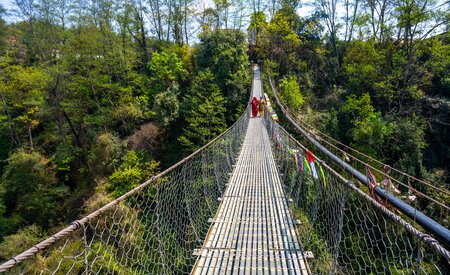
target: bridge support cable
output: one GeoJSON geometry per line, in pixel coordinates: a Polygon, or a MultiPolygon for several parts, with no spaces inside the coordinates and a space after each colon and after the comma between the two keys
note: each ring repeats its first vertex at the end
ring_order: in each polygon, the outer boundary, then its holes
{"type": "Polygon", "coordinates": [[[318,158],[315,162],[317,170],[323,171],[323,175],[316,178],[305,167],[306,157],[308,149],[287,132],[266,113],[265,119],[278,169],[282,176],[286,196],[290,197],[292,202],[292,211],[300,222],[298,230],[303,250],[311,250],[315,258],[308,261],[312,274],[448,274],[450,270],[450,252],[443,247],[434,239],[418,230],[412,225],[375,200],[318,158]]]}
{"type": "MultiPolygon", "coordinates": [[[[432,233],[441,240],[448,246],[450,246],[450,230],[444,227],[437,222],[416,209],[391,193],[380,187],[375,187],[375,190],[378,195],[419,224],[431,233],[432,233]]],[[[293,126],[313,145],[333,161],[352,175],[359,181],[367,185],[368,181],[367,177],[356,169],[330,151],[304,129],[291,117],[289,113],[281,103],[278,96],[276,89],[273,85],[271,78],[269,76],[269,81],[277,103],[285,117],[290,123],[293,126]]],[[[438,242],[430,237],[433,241],[429,242],[438,242]]]]}
{"type": "Polygon", "coordinates": [[[222,196],[239,152],[248,126],[249,116],[248,108],[235,124],[209,143],[171,167],[113,201],[104,204],[108,199],[102,196],[91,198],[91,204],[104,206],[77,221],[72,222],[69,226],[10,260],[0,265],[0,272],[11,274],[164,274],[189,274],[197,257],[193,254],[193,250],[201,246],[210,226],[208,219],[215,214],[220,203],[217,198],[222,196]]]}

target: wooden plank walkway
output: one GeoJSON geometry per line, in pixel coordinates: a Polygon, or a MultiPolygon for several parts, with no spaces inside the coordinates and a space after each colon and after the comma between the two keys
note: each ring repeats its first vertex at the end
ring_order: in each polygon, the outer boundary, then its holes
{"type": "MultiPolygon", "coordinates": [[[[300,248],[281,183],[270,146],[268,134],[263,124],[262,118],[254,118],[250,121],[241,152],[234,171],[230,179],[221,203],[193,269],[192,274],[309,274],[306,261],[300,248]]],[[[259,98],[261,91],[259,72],[255,72],[253,87],[253,94],[259,98]]]]}

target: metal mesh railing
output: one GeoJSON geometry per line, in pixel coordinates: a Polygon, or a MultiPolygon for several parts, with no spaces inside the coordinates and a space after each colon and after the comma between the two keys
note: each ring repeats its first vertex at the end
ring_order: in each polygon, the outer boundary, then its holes
{"type": "Polygon", "coordinates": [[[0,271],[12,274],[189,274],[197,257],[193,255],[194,249],[201,247],[210,225],[208,219],[214,216],[219,204],[218,198],[223,193],[242,143],[248,123],[249,110],[246,111],[239,120],[224,133],[185,159],[129,192],[87,216],[73,223],[63,230],[0,266],[0,271]]]}
{"type": "Polygon", "coordinates": [[[352,183],[336,172],[319,159],[313,161],[316,174],[313,176],[311,163],[307,158],[307,149],[275,122],[266,113],[265,122],[271,138],[277,164],[280,172],[283,176],[285,192],[292,200],[292,211],[296,219],[300,221],[298,228],[303,248],[312,252],[315,258],[308,261],[312,272],[318,274],[450,274],[449,262],[450,258],[450,253],[434,239],[418,230],[395,213],[394,209],[379,203],[352,183]]]}
{"type": "Polygon", "coordinates": [[[438,237],[443,238],[444,243],[450,246],[450,232],[444,228],[449,228],[449,222],[450,206],[448,205],[450,197],[450,191],[445,188],[442,184],[429,182],[414,177],[403,172],[342,143],[319,131],[304,121],[305,120],[283,103],[270,77],[268,77],[270,86],[277,103],[290,125],[297,131],[301,133],[298,137],[301,142],[318,150],[318,153],[325,158],[326,162],[333,166],[333,162],[342,168],[344,162],[350,166],[353,171],[365,171],[370,170],[374,177],[374,180],[379,179],[380,181],[378,185],[391,192],[400,199],[409,204],[414,208],[414,215],[413,220],[423,224],[424,220],[419,218],[419,211],[440,224],[440,228],[429,228],[429,220],[426,222],[428,231],[438,237]],[[323,152],[324,149],[340,159],[337,163],[335,159],[330,158],[328,154],[323,152]],[[323,148],[317,146],[319,143],[323,148]],[[312,138],[315,142],[311,142],[312,138]]]}

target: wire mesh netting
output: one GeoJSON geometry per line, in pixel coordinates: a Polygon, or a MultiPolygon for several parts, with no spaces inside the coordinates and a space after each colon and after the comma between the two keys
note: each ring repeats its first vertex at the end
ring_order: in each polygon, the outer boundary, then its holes
{"type": "Polygon", "coordinates": [[[433,239],[419,231],[396,214],[394,209],[389,206],[383,206],[321,161],[315,159],[311,163],[307,157],[307,149],[270,118],[267,114],[265,121],[270,135],[278,168],[283,177],[285,192],[292,200],[292,211],[296,219],[300,221],[298,229],[303,249],[313,252],[314,258],[308,261],[311,271],[316,274],[450,274],[449,263],[449,252],[433,239]]]}
{"type": "Polygon", "coordinates": [[[244,114],[229,130],[195,153],[133,190],[80,220],[74,222],[67,228],[2,265],[0,270],[12,274],[189,274],[196,259],[194,249],[201,247],[210,225],[208,219],[213,217],[220,203],[217,199],[223,193],[242,143],[248,123],[248,109],[244,114]]]}
{"type": "MultiPolygon", "coordinates": [[[[404,168],[406,172],[395,168],[353,148],[348,146],[326,134],[318,130],[306,122],[308,115],[302,115],[297,112],[293,112],[278,95],[276,90],[270,77],[269,78],[270,87],[283,114],[290,117],[293,128],[301,127],[309,138],[305,138],[304,134],[300,137],[299,141],[312,147],[316,145],[309,142],[310,137],[317,141],[329,151],[351,165],[354,168],[359,171],[364,171],[371,173],[374,181],[378,180],[381,186],[388,189],[397,196],[440,224],[446,228],[450,228],[450,192],[443,176],[443,171],[437,171],[436,174],[425,172],[423,168],[417,169],[414,163],[410,163],[404,168]],[[411,175],[415,173],[421,174],[422,180],[411,175]]],[[[334,162],[323,155],[328,163],[334,162]]]]}

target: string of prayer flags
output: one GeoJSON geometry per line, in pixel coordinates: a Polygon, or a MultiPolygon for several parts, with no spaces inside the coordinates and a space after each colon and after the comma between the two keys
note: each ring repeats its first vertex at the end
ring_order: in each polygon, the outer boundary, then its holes
{"type": "Polygon", "coordinates": [[[286,144],[287,152],[292,155],[295,165],[296,169],[301,173],[305,172],[309,172],[309,174],[313,176],[313,178],[317,179],[321,178],[324,188],[328,187],[327,186],[327,182],[324,170],[311,151],[307,151],[305,156],[300,155],[300,150],[291,149],[288,144],[287,146],[286,144]]]}
{"type": "Polygon", "coordinates": [[[269,113],[274,121],[278,122],[278,117],[274,110],[273,109],[273,108],[271,104],[271,102],[267,94],[265,92],[264,94],[266,101],[266,105],[269,112],[269,113]]]}
{"type": "Polygon", "coordinates": [[[393,192],[397,194],[401,194],[401,191],[396,188],[393,184],[390,178],[385,175],[385,176],[384,180],[379,183],[384,186],[384,188],[390,192],[393,192]]]}

